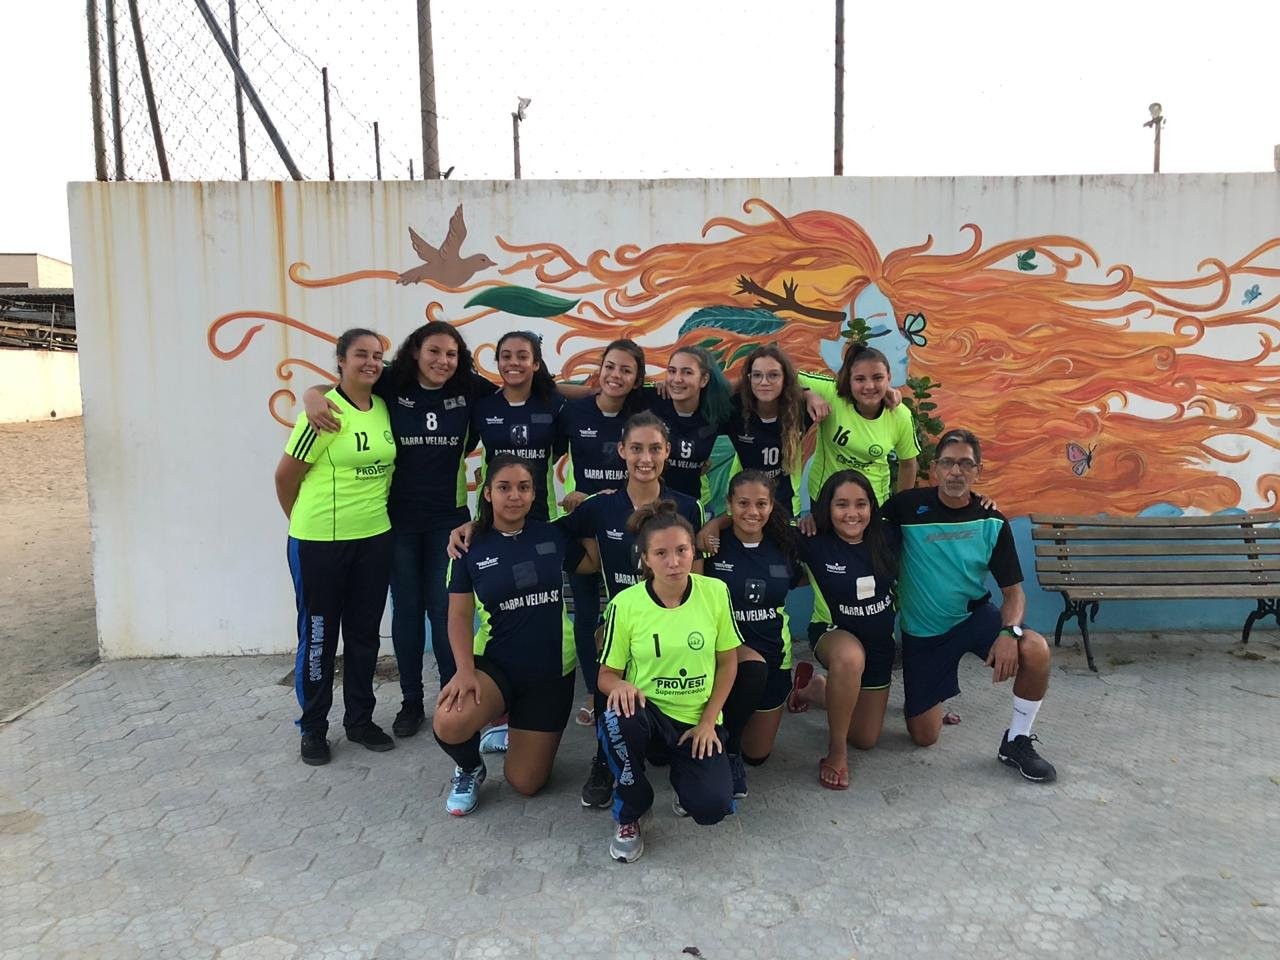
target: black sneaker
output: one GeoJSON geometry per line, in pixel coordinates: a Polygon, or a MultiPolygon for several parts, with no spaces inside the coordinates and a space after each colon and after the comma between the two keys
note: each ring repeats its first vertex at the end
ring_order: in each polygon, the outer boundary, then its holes
{"type": "Polygon", "coordinates": [[[1053,782],[1056,778],[1056,771],[1053,765],[1039,755],[1033,744],[1040,741],[1036,736],[1019,735],[1009,742],[1007,729],[998,752],[998,759],[1003,763],[1017,768],[1024,778],[1036,782],[1053,782]]]}
{"type": "Polygon", "coordinates": [[[346,736],[349,742],[360,744],[372,751],[379,752],[385,752],[394,749],[396,742],[374,723],[370,722],[362,727],[346,729],[346,736]]]}
{"type": "Polygon", "coordinates": [[[729,753],[727,756],[732,778],[733,798],[742,799],[748,797],[747,774],[745,764],[741,755],[729,753]]]}
{"type": "Polygon", "coordinates": [[[614,777],[606,764],[593,760],[589,776],[582,789],[581,802],[583,807],[607,808],[611,804],[613,795],[614,777]]]}
{"type": "Polygon", "coordinates": [[[396,737],[405,738],[414,736],[420,729],[425,721],[424,707],[422,703],[412,703],[404,702],[393,722],[393,732],[396,737]]]}
{"type": "Polygon", "coordinates": [[[315,766],[324,765],[330,762],[331,756],[330,746],[324,734],[317,732],[311,732],[302,734],[300,751],[302,760],[305,764],[315,766]]]}

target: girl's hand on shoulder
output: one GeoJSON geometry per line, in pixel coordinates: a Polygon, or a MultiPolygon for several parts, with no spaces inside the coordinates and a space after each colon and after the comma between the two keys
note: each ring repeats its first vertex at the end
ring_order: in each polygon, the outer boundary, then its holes
{"type": "Polygon", "coordinates": [[[652,386],[658,398],[664,400],[668,399],[667,386],[664,378],[664,380],[653,381],[652,386]]]}
{"type": "Polygon", "coordinates": [[[304,393],[303,400],[305,413],[311,427],[319,432],[328,433],[338,432],[341,427],[340,418],[341,412],[339,407],[323,393],[316,390],[309,390],[304,393]]]}
{"type": "Polygon", "coordinates": [[[817,532],[816,523],[811,513],[807,513],[795,520],[795,528],[803,535],[809,537],[815,536],[817,532]]]}
{"type": "Polygon", "coordinates": [[[450,531],[447,553],[450,558],[456,560],[461,559],[469,550],[474,525],[473,521],[468,521],[450,531]]]}
{"type": "Polygon", "coordinates": [[[580,491],[572,491],[558,504],[564,509],[566,513],[570,513],[580,505],[588,496],[580,491]]]}
{"type": "Polygon", "coordinates": [[[625,680],[617,684],[607,696],[607,709],[612,710],[624,717],[632,717],[637,709],[645,707],[646,701],[644,695],[636,686],[625,680]]]}
{"type": "Polygon", "coordinates": [[[697,550],[704,554],[715,555],[718,551],[720,543],[718,526],[714,528],[704,526],[698,533],[695,539],[695,545],[697,550]]]}
{"type": "Polygon", "coordinates": [[[998,510],[998,505],[992,498],[985,494],[977,493],[982,507],[989,510],[998,510]]]}
{"type": "Polygon", "coordinates": [[[891,410],[894,409],[902,403],[903,396],[902,391],[898,388],[892,386],[887,390],[885,401],[887,408],[891,410]]]}
{"type": "Polygon", "coordinates": [[[814,422],[820,422],[830,415],[831,411],[830,404],[822,397],[813,390],[806,390],[804,394],[807,412],[814,422]]]}
{"type": "Polygon", "coordinates": [[[714,723],[702,721],[695,726],[685,731],[677,741],[677,746],[683,745],[687,741],[691,741],[691,752],[695,760],[713,756],[716,752],[723,752],[723,746],[716,732],[714,723]]]}

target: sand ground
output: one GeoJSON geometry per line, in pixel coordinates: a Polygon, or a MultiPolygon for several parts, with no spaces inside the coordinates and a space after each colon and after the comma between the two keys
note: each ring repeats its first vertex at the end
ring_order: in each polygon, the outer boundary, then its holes
{"type": "Polygon", "coordinates": [[[0,425],[0,665],[0,720],[85,670],[98,660],[81,417],[64,420],[0,425]]]}

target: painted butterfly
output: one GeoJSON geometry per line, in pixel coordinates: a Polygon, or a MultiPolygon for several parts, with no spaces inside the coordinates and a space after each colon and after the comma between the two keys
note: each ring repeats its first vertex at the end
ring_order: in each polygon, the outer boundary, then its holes
{"type": "Polygon", "coordinates": [[[1261,297],[1260,284],[1254,284],[1245,291],[1242,301],[1242,305],[1249,305],[1261,297]]]}
{"type": "Polygon", "coordinates": [[[915,313],[906,316],[903,326],[903,334],[912,345],[919,347],[927,346],[927,338],[923,335],[926,327],[926,319],[922,313],[915,313]]]}
{"type": "Polygon", "coordinates": [[[1093,445],[1087,450],[1079,444],[1071,442],[1066,445],[1066,457],[1072,465],[1072,470],[1076,476],[1083,477],[1086,472],[1092,465],[1094,451],[1097,445],[1093,445]]]}

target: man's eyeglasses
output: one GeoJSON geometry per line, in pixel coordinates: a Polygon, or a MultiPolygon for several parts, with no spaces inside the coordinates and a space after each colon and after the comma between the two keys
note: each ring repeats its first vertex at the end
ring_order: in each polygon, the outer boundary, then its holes
{"type": "Polygon", "coordinates": [[[959,467],[962,472],[966,474],[972,473],[978,468],[979,464],[973,460],[968,458],[960,459],[946,457],[937,459],[935,462],[938,468],[944,473],[948,473],[954,468],[959,467]]]}
{"type": "Polygon", "coordinates": [[[766,372],[752,371],[749,375],[749,379],[754,382],[777,382],[783,379],[783,374],[779,371],[772,371],[766,372]]]}

